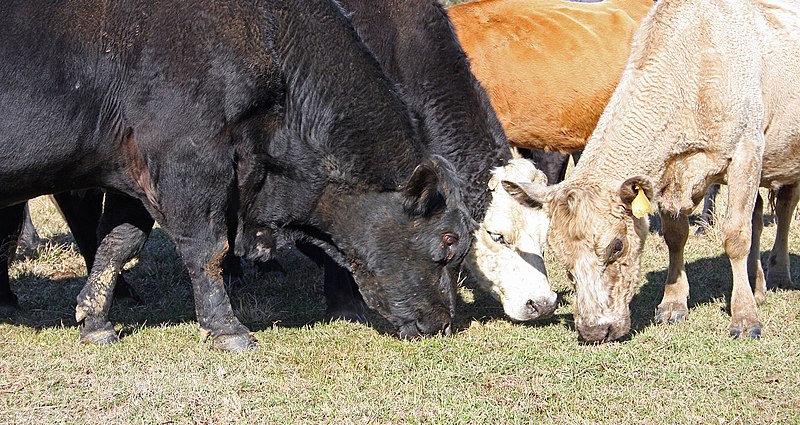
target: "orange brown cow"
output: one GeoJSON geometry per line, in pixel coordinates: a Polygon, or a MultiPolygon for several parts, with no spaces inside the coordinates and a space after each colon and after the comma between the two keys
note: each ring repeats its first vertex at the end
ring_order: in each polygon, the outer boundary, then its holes
{"type": "Polygon", "coordinates": [[[620,78],[630,51],[631,40],[642,19],[653,5],[653,0],[607,0],[595,3],[570,2],[562,0],[484,0],[453,5],[448,11],[461,44],[470,60],[472,71],[486,89],[510,143],[516,147],[570,153],[583,149],[620,78]]]}

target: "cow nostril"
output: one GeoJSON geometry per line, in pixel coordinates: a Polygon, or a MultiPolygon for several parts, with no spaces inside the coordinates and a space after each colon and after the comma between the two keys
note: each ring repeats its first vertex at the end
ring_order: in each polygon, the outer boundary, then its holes
{"type": "Polygon", "coordinates": [[[532,312],[539,313],[539,308],[537,304],[537,303],[532,300],[528,300],[526,303],[526,305],[532,312]]]}

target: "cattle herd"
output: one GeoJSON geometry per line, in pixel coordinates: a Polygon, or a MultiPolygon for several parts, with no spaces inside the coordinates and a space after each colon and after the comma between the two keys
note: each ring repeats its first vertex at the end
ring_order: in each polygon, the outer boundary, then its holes
{"type": "Polygon", "coordinates": [[[589,343],[619,339],[630,331],[630,302],[640,282],[639,263],[652,212],[659,211],[670,259],[663,297],[655,319],[670,323],[686,318],[689,289],[682,253],[690,231],[688,217],[712,184],[733,184],[721,224],[724,246],[733,270],[730,335],[758,338],[762,331],[756,308],[770,288],[790,288],[788,228],[800,193],[800,101],[800,5],[790,0],[605,0],[591,3],[562,0],[478,0],[444,9],[436,0],[234,0],[74,1],[51,3],[9,0],[0,21],[0,316],[11,316],[20,306],[9,284],[8,263],[24,221],[26,200],[52,193],[69,224],[90,271],[75,308],[82,342],[102,344],[118,340],[107,314],[113,299],[127,293],[120,268],[140,251],[156,220],[173,242],[191,278],[197,321],[214,348],[237,351],[254,347],[254,338],[233,313],[223,277],[240,273],[239,260],[274,263],[276,247],[294,246],[324,267],[324,288],[330,317],[363,320],[363,304],[392,322],[401,338],[452,332],[458,273],[463,269],[500,302],[510,319],[524,321],[550,317],[557,304],[541,257],[548,246],[575,282],[574,318],[580,337],[589,343]],[[774,189],[778,235],[765,273],[759,255],[763,203],[758,187],[774,189]],[[527,148],[559,156],[546,175],[528,158],[527,148]],[[564,156],[584,149],[581,159],[564,182],[564,156]]]}

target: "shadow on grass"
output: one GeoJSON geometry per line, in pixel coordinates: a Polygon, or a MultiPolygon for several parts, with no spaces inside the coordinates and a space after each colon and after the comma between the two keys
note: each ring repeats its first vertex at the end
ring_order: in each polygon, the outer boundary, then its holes
{"type": "MultiPolygon", "coordinates": [[[[322,271],[311,260],[294,248],[278,250],[277,259],[286,271],[285,275],[261,273],[256,265],[246,264],[242,281],[228,289],[235,315],[253,332],[280,327],[303,327],[330,322],[325,313],[325,301],[322,282],[322,271]]],[[[191,283],[171,241],[161,229],[156,228],[152,232],[136,263],[123,273],[126,280],[142,300],[142,305],[131,302],[114,302],[109,315],[123,339],[147,327],[196,322],[191,283]]],[[[86,280],[86,275],[58,277],[58,273],[49,272],[47,276],[33,272],[19,276],[11,282],[13,291],[19,296],[21,309],[10,318],[0,318],[0,322],[17,324],[39,329],[67,326],[77,326],[74,315],[76,299],[86,280]]],[[[474,302],[467,303],[459,296],[453,328],[456,332],[467,328],[472,321],[486,322],[497,319],[506,319],[501,304],[483,289],[473,287],[474,302]]],[[[367,311],[368,324],[381,334],[395,335],[397,330],[377,313],[367,311]]],[[[540,321],[523,323],[526,326],[539,327],[572,320],[558,316],[540,321]]],[[[72,244],[72,237],[66,233],[54,236],[49,243],[72,244]]]]}

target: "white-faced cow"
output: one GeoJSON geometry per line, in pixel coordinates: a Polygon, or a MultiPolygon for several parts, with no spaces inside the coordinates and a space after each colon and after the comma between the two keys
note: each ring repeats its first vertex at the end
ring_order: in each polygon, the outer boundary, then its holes
{"type": "MultiPolygon", "coordinates": [[[[221,278],[220,262],[226,253],[230,236],[238,231],[235,246],[250,258],[263,258],[276,244],[301,239],[314,243],[353,274],[368,305],[388,318],[404,337],[448,331],[453,315],[455,272],[468,247],[474,225],[458,193],[460,184],[447,160],[427,155],[403,102],[335,4],[327,0],[207,1],[100,2],[88,0],[59,4],[11,0],[5,3],[0,22],[0,201],[5,214],[14,215],[32,196],[85,187],[103,187],[139,199],[172,238],[192,280],[198,322],[217,348],[237,350],[253,346],[252,336],[234,315],[221,278]]],[[[84,307],[88,316],[104,314],[106,299],[84,307]]],[[[3,219],[1,243],[12,230],[3,219]]]]}
{"type": "Polygon", "coordinates": [[[782,0],[667,0],[657,3],[635,36],[632,53],[620,82],[601,118],[572,177],[550,189],[527,187],[528,195],[545,203],[551,220],[548,243],[576,281],[575,320],[581,336],[588,341],[614,340],[628,333],[630,324],[629,303],[638,286],[640,258],[648,227],[647,213],[652,202],[658,205],[670,256],[664,295],[655,315],[659,322],[681,321],[688,313],[689,286],[684,268],[683,250],[688,236],[688,216],[712,183],[725,182],[736,190],[730,190],[722,230],[725,248],[733,271],[730,335],[758,338],[762,332],[756,305],[764,300],[766,288],[791,287],[787,241],[790,219],[799,197],[800,153],[800,4],[782,0]],[[759,186],[777,189],[776,213],[778,228],[766,279],[759,260],[759,239],[763,224],[759,186]]]}

